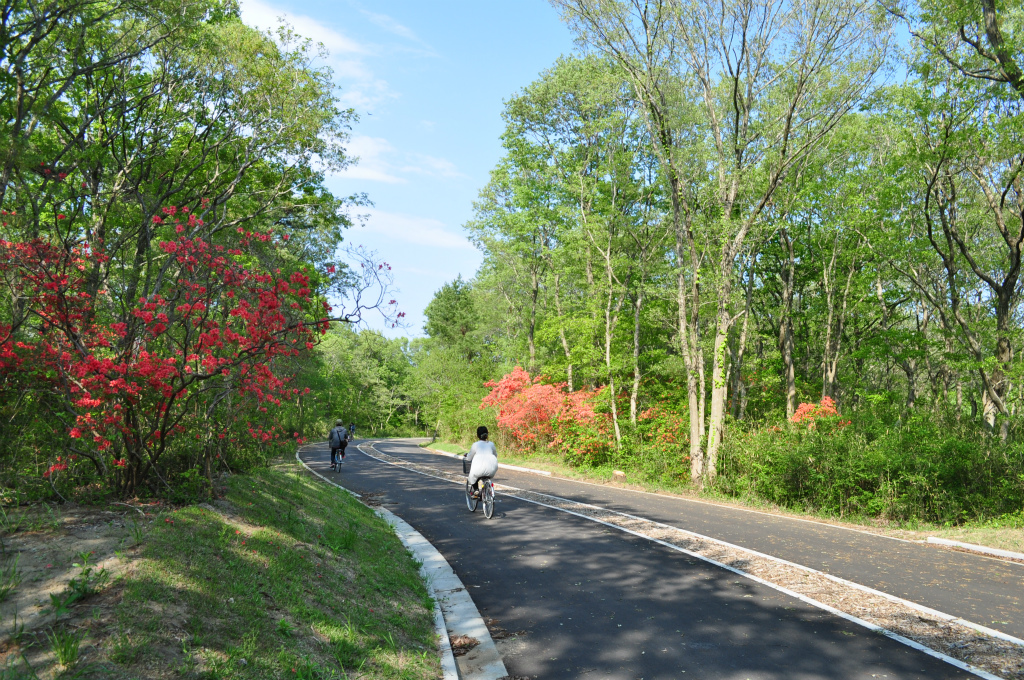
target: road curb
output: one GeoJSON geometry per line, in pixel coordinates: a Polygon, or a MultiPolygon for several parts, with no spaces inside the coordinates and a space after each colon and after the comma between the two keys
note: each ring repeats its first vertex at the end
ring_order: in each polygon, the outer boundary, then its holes
{"type": "MultiPolygon", "coordinates": [[[[400,540],[421,564],[420,572],[434,602],[434,622],[441,658],[442,676],[443,680],[460,680],[441,606],[440,594],[432,583],[433,571],[427,566],[434,561],[430,551],[443,561],[445,561],[429,542],[405,522],[384,508],[376,508],[374,512],[390,525],[400,540]]],[[[362,498],[360,495],[333,481],[306,465],[299,455],[305,447],[300,447],[296,452],[296,460],[308,471],[322,480],[357,498],[362,498]]]]}
{"type": "MultiPolygon", "coordinates": [[[[403,520],[389,511],[380,508],[395,520],[396,526],[408,531],[412,537],[406,545],[422,563],[436,601],[440,604],[447,640],[452,636],[469,636],[480,643],[458,661],[459,677],[465,680],[497,680],[508,675],[500,654],[479,611],[461,580],[446,560],[432,544],[403,520]]],[[[362,444],[356,447],[365,455],[380,460],[363,449],[362,444]]],[[[367,442],[372,450],[374,442],[367,442]]]]}
{"type": "Polygon", "coordinates": [[[1022,553],[983,546],[935,537],[928,537],[926,543],[956,548],[970,552],[1024,562],[1024,553],[1022,553]]]}

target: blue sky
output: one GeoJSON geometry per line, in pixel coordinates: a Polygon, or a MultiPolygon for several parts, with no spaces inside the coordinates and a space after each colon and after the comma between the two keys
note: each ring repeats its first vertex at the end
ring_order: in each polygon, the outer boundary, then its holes
{"type": "MultiPolygon", "coordinates": [[[[482,258],[466,239],[461,226],[472,216],[472,203],[501,154],[502,102],[532,81],[561,55],[573,51],[572,35],[546,0],[395,1],[370,4],[343,0],[241,0],[243,21],[258,28],[272,28],[282,16],[298,33],[322,43],[331,52],[329,59],[345,105],[354,107],[361,117],[348,148],[362,160],[356,167],[329,179],[328,185],[338,196],[365,191],[374,203],[365,226],[349,231],[348,242],[373,248],[394,267],[400,308],[407,313],[409,329],[388,335],[422,335],[423,310],[437,289],[457,276],[472,277],[482,258]]],[[[384,329],[375,318],[368,325],[384,329]]]]}

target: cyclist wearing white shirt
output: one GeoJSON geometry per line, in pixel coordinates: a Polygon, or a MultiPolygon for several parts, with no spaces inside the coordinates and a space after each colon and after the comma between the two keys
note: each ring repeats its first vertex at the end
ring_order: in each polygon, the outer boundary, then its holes
{"type": "Polygon", "coordinates": [[[477,428],[478,441],[474,443],[464,459],[472,464],[467,481],[469,486],[473,488],[473,494],[478,496],[479,490],[477,484],[480,479],[494,476],[498,470],[497,454],[495,445],[488,440],[489,433],[485,426],[481,426],[477,428]]]}

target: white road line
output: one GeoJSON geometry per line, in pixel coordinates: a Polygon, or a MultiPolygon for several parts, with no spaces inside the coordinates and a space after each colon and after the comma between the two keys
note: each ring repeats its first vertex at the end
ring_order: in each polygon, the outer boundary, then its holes
{"type": "MultiPolygon", "coordinates": [[[[553,474],[550,472],[531,468],[527,468],[513,465],[503,464],[499,462],[499,470],[505,469],[541,475],[550,477],[553,474]]],[[[419,447],[417,444],[417,448],[428,451],[435,454],[462,460],[463,456],[426,447],[419,447]]]]}
{"type": "MultiPolygon", "coordinates": [[[[998,676],[932,649],[898,634],[803,595],[702,555],[614,524],[552,505],[512,496],[518,500],[549,508],[604,525],[684,553],[752,580],[869,629],[883,634],[890,638],[971,673],[988,680],[1004,680],[998,676]]],[[[916,610],[931,614],[948,621],[966,626],[983,633],[1024,647],[1024,640],[979,625],[858,584],[841,579],[808,567],[692,532],[644,518],[535,491],[506,486],[509,490],[522,491],[619,515],[652,523],[656,525],[690,534],[699,538],[824,576],[834,581],[905,605],[916,610]]],[[[458,482],[386,461],[361,450],[364,454],[381,462],[429,477],[458,484],[458,482]]],[[[374,451],[377,440],[369,444],[374,451]]]]}
{"type": "MultiPolygon", "coordinates": [[[[819,526],[841,529],[876,537],[912,544],[923,544],[925,540],[911,540],[837,524],[832,524],[819,520],[797,517],[710,501],[697,499],[675,494],[653,492],[605,484],[558,476],[548,471],[539,470],[508,465],[501,465],[501,467],[529,473],[543,475],[555,480],[638,494],[653,496],[725,509],[761,515],[772,518],[813,524],[819,526]]],[[[455,456],[442,451],[446,455],[455,456]]]]}
{"type": "Polygon", "coordinates": [[[1024,561],[1024,553],[1022,553],[994,548],[936,537],[928,537],[927,542],[929,543],[958,548],[987,555],[991,555],[1016,560],[1024,561]]]}

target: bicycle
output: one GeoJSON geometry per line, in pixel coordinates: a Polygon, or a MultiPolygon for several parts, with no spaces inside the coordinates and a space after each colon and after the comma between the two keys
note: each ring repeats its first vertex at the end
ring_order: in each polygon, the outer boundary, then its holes
{"type": "MultiPolygon", "coordinates": [[[[491,477],[481,477],[479,481],[483,482],[483,486],[478,496],[474,496],[472,488],[467,481],[465,488],[466,503],[470,512],[475,512],[482,500],[483,504],[484,516],[488,519],[492,518],[494,509],[494,487],[491,477]]],[[[469,473],[467,461],[463,458],[463,469],[465,474],[469,473]]]]}

